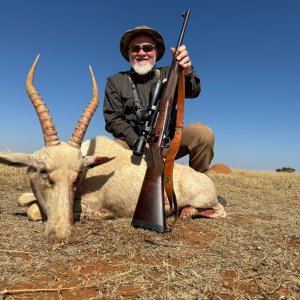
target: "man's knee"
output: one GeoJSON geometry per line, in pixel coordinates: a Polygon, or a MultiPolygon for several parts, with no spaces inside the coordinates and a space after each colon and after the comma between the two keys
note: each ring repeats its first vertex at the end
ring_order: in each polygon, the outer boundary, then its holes
{"type": "Polygon", "coordinates": [[[213,145],[215,140],[215,135],[212,129],[209,127],[205,125],[198,123],[193,123],[184,127],[185,133],[187,137],[187,139],[191,142],[193,141],[197,143],[199,142],[203,144],[213,145]]]}

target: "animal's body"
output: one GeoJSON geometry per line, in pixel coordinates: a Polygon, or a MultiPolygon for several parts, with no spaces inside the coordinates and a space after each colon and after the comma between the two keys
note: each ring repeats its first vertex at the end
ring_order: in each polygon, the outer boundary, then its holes
{"type": "MultiPolygon", "coordinates": [[[[132,217],[140,191],[147,165],[147,158],[140,160],[129,150],[125,149],[110,139],[103,137],[98,137],[96,140],[85,142],[82,147],[83,156],[90,145],[96,145],[95,154],[105,157],[114,156],[116,157],[104,165],[88,170],[86,179],[82,182],[77,195],[80,200],[84,210],[90,210],[94,211],[103,209],[107,209],[116,217],[132,217]]],[[[204,174],[195,171],[188,166],[180,164],[175,164],[173,179],[174,181],[174,188],[178,203],[178,209],[181,211],[184,207],[207,208],[212,208],[216,211],[212,214],[212,217],[224,217],[226,214],[223,206],[218,203],[215,187],[211,179],[204,174]]]]}
{"type": "MultiPolygon", "coordinates": [[[[93,96],[77,125],[70,140],[66,143],[59,140],[49,113],[43,101],[33,85],[33,77],[38,59],[37,59],[31,69],[26,82],[27,92],[38,114],[44,135],[45,146],[41,149],[32,154],[12,153],[0,153],[0,162],[8,165],[27,166],[30,183],[34,197],[28,193],[21,197],[20,202],[29,204],[35,199],[39,202],[28,209],[29,215],[37,211],[38,219],[43,213],[47,219],[45,234],[51,241],[62,241],[71,237],[73,229],[74,213],[94,214],[100,218],[123,217],[132,217],[139,194],[147,165],[151,160],[143,159],[138,162],[138,158],[129,150],[125,149],[114,141],[104,137],[99,137],[81,144],[91,118],[98,105],[98,90],[94,76],[91,70],[93,86],[93,96]]],[[[226,213],[222,205],[218,203],[214,184],[209,177],[192,169],[187,166],[176,164],[174,170],[174,189],[177,196],[178,207],[181,211],[180,217],[185,218],[200,215],[202,209],[211,209],[209,217],[225,217],[226,213]]]]}

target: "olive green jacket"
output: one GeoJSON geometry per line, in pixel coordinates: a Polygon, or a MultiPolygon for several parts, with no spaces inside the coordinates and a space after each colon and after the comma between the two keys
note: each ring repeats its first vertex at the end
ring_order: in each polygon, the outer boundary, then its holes
{"type": "MultiPolygon", "coordinates": [[[[131,74],[132,81],[135,83],[136,89],[142,106],[147,107],[149,95],[153,83],[157,81],[155,69],[145,78],[141,77],[132,70],[128,72],[120,72],[107,78],[104,100],[103,110],[105,122],[105,129],[115,137],[124,141],[131,147],[138,137],[138,134],[135,130],[136,115],[133,108],[135,103],[134,96],[129,76],[131,74]]],[[[201,92],[200,80],[194,70],[192,70],[191,74],[185,77],[185,98],[196,98],[201,92]]],[[[168,77],[169,67],[162,67],[157,69],[160,70],[160,79],[162,80],[168,77]]]]}

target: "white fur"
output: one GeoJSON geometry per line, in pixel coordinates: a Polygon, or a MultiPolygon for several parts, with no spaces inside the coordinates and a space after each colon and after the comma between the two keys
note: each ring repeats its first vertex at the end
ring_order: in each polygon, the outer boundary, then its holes
{"type": "MultiPolygon", "coordinates": [[[[37,207],[42,210],[40,217],[43,213],[47,218],[45,234],[50,240],[61,241],[70,238],[73,228],[73,219],[78,213],[96,216],[103,219],[114,217],[132,217],[140,191],[147,165],[147,159],[140,159],[133,155],[131,151],[124,148],[112,140],[105,137],[98,137],[83,143],[81,150],[64,143],[54,146],[47,146],[32,154],[0,154],[0,163],[27,165],[29,177],[33,191],[39,205],[35,203],[34,209],[28,210],[28,215],[32,210],[31,220],[39,219],[37,207]],[[113,160],[90,169],[84,167],[96,161],[98,157],[115,157],[113,160]]],[[[218,203],[215,187],[211,179],[207,176],[194,170],[187,166],[175,164],[174,173],[174,189],[176,194],[179,210],[186,207],[203,208],[213,208],[215,212],[212,217],[225,217],[226,213],[222,205],[218,203]]],[[[28,194],[21,197],[20,204],[33,202],[32,195],[28,194]]]]}

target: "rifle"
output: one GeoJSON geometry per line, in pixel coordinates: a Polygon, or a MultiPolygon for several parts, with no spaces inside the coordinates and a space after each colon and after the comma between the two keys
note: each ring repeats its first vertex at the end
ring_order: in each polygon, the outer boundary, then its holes
{"type": "Polygon", "coordinates": [[[164,206],[164,159],[162,153],[162,149],[166,147],[169,142],[166,136],[170,121],[171,111],[172,111],[175,93],[179,77],[182,71],[180,66],[176,58],[176,52],[182,44],[183,38],[186,28],[188,19],[191,11],[188,8],[182,15],[184,19],[181,31],[171,65],[167,81],[163,89],[161,99],[159,102],[159,108],[157,112],[155,123],[152,131],[150,143],[152,158],[152,164],[147,167],[131,225],[136,228],[142,228],[152,230],[160,233],[164,233],[168,231],[166,224],[166,216],[164,206]]]}

